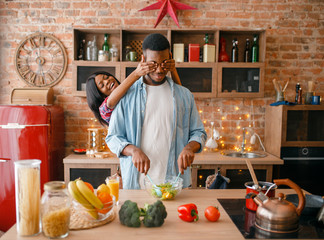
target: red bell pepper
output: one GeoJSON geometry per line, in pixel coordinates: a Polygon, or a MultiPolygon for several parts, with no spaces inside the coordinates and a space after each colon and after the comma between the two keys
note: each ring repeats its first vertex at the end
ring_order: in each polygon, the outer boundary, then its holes
{"type": "Polygon", "coordinates": [[[189,204],[182,205],[178,207],[179,217],[181,219],[184,221],[190,222],[194,221],[198,221],[199,217],[198,214],[197,206],[195,204],[191,203],[189,204]]]}

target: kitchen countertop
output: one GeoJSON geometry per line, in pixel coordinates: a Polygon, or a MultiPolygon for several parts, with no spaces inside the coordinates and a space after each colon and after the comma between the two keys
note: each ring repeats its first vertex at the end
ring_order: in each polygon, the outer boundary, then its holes
{"type": "MultiPolygon", "coordinates": [[[[209,152],[205,151],[194,155],[195,157],[193,164],[241,164],[245,165],[245,158],[239,158],[226,156],[221,153],[221,151],[213,152],[209,152]]],[[[64,163],[75,163],[76,161],[79,163],[91,163],[100,164],[102,163],[119,164],[119,160],[113,153],[111,157],[105,158],[90,158],[83,154],[72,154],[63,159],[64,163]]],[[[283,160],[271,154],[267,153],[266,152],[267,156],[262,158],[251,158],[250,160],[252,164],[273,165],[283,165],[283,160]]]]}
{"type": "MultiPolygon", "coordinates": [[[[192,189],[185,189],[179,194],[175,200],[165,201],[163,202],[166,207],[168,214],[164,224],[160,227],[156,228],[147,228],[142,225],[140,228],[130,228],[120,224],[118,216],[111,222],[105,225],[95,228],[86,230],[70,231],[69,235],[66,239],[88,240],[93,239],[125,239],[129,240],[136,239],[165,239],[176,240],[191,239],[195,240],[200,239],[243,240],[244,238],[229,217],[217,200],[221,198],[244,198],[246,193],[244,189],[226,189],[222,190],[192,189]],[[178,218],[177,207],[187,203],[194,203],[197,205],[200,219],[196,222],[184,222],[178,218]],[[221,215],[218,222],[208,222],[205,218],[203,213],[205,208],[211,205],[218,205],[221,215]]],[[[120,190],[120,199],[122,202],[129,199],[138,203],[139,207],[143,207],[145,203],[151,203],[156,202],[154,198],[149,196],[145,190],[120,190]]],[[[2,240],[24,239],[33,240],[48,239],[41,234],[34,237],[17,237],[16,226],[14,225],[6,234],[1,237],[2,240]]],[[[287,194],[296,193],[291,189],[281,189],[275,193],[283,192],[287,194]]]]}

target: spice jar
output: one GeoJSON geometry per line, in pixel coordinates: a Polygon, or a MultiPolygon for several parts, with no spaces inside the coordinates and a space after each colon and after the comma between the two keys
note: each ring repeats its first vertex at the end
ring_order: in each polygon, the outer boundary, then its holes
{"type": "Polygon", "coordinates": [[[45,236],[49,238],[63,238],[67,236],[69,232],[70,214],[71,200],[68,193],[66,189],[65,183],[62,181],[53,181],[44,184],[44,192],[41,199],[41,215],[42,229],[45,236]]]}
{"type": "Polygon", "coordinates": [[[108,61],[109,57],[108,52],[107,52],[103,50],[99,50],[98,57],[98,61],[108,61]]]}

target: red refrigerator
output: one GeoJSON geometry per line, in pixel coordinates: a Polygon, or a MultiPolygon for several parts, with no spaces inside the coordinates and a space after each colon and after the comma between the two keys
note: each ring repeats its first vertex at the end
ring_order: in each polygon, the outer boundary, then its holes
{"type": "Polygon", "coordinates": [[[14,161],[27,159],[37,159],[41,160],[40,172],[41,178],[41,189],[43,193],[43,184],[52,180],[63,180],[64,136],[64,116],[63,109],[58,106],[49,105],[44,106],[34,105],[0,105],[0,231],[6,231],[16,222],[15,203],[14,161]]]}

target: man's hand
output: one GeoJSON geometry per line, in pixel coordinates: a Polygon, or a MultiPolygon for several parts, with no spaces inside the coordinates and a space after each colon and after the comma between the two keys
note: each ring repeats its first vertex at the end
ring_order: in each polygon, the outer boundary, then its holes
{"type": "Polygon", "coordinates": [[[180,154],[177,161],[178,161],[179,173],[180,171],[182,175],[187,168],[187,167],[191,166],[192,163],[194,159],[194,152],[189,148],[185,147],[180,154]]]}
{"type": "Polygon", "coordinates": [[[200,148],[200,143],[199,143],[195,141],[191,141],[184,147],[182,151],[179,155],[177,162],[178,162],[179,172],[181,172],[182,175],[187,168],[187,167],[191,166],[194,160],[194,153],[198,152],[200,148]]]}
{"type": "Polygon", "coordinates": [[[132,154],[132,161],[134,165],[138,170],[141,173],[145,173],[145,175],[146,175],[150,167],[150,161],[146,154],[140,149],[139,148],[135,148],[132,154]]]}
{"type": "Polygon", "coordinates": [[[149,159],[143,151],[139,148],[135,146],[130,144],[125,147],[121,153],[126,156],[132,156],[132,161],[134,165],[138,170],[141,173],[145,173],[146,175],[150,167],[150,161],[149,159]]]}

